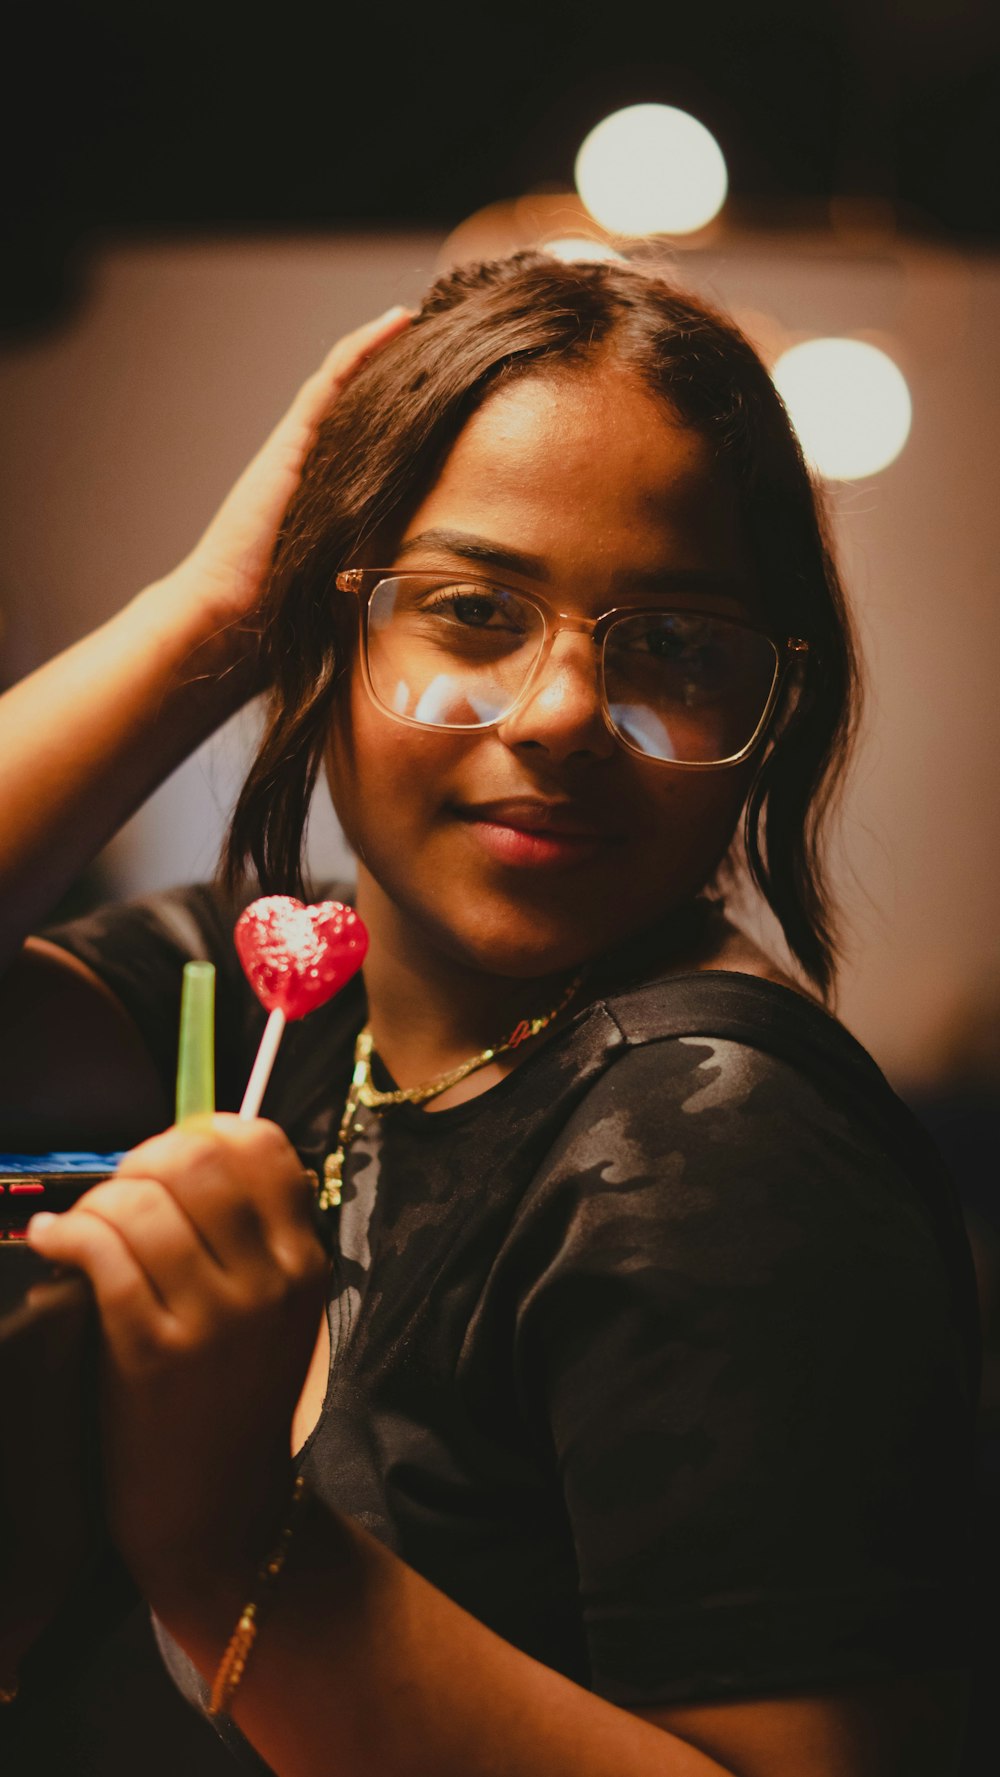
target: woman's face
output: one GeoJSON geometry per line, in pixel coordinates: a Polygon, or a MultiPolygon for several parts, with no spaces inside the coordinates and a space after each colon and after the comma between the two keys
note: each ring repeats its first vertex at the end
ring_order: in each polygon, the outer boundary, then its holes
{"type": "MultiPolygon", "coordinates": [[[[703,886],[727,848],[743,804],[752,766],[686,770],[638,757],[616,741],[600,715],[594,645],[587,634],[561,632],[527,701],[495,729],[464,734],[403,725],[371,702],[355,664],[335,721],[326,763],[334,804],[359,863],[358,905],[377,939],[379,921],[395,921],[398,936],[495,975],[530,978],[577,966],[661,920],[703,886]]],[[[541,595],[560,611],[592,618],[613,607],[665,602],[683,585],[683,604],[733,616],[753,612],[752,594],[733,490],[701,438],[680,423],[625,370],[612,366],[521,377],[493,393],[460,433],[434,486],[413,513],[388,568],[471,571],[541,595]]]]}

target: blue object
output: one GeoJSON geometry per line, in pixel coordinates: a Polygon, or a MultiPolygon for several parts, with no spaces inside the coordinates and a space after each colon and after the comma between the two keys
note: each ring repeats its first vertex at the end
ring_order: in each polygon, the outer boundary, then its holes
{"type": "Polygon", "coordinates": [[[41,1154],[0,1153],[0,1174],[32,1173],[32,1174],[113,1172],[123,1157],[123,1153],[54,1152],[41,1154]]]}

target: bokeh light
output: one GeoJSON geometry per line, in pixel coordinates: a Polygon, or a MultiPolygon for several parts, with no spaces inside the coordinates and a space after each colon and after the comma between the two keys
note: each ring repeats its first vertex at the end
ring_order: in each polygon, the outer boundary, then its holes
{"type": "Polygon", "coordinates": [[[911,428],[912,404],[905,377],[887,353],[866,341],[848,338],[818,338],[802,342],[783,353],[774,366],[772,377],[785,403],[807,459],[824,478],[850,480],[876,473],[894,460],[902,450],[911,428]]]}
{"type": "Polygon", "coordinates": [[[728,180],[724,157],[712,134],[691,115],[670,106],[646,103],[629,107],[607,116],[586,136],[575,161],[576,188],[589,213],[606,229],[623,235],[686,234],[703,227],[719,212],[727,194],[728,180]]]}
{"type": "Polygon", "coordinates": [[[622,261],[624,256],[618,252],[608,243],[581,236],[564,236],[544,241],[541,250],[565,262],[612,261],[622,261]]]}

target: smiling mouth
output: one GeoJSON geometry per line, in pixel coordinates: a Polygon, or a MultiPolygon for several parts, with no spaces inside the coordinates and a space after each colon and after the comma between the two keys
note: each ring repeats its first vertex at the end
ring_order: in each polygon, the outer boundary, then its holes
{"type": "Polygon", "coordinates": [[[459,806],[456,811],[459,818],[469,823],[490,825],[523,833],[584,841],[608,842],[617,836],[592,818],[581,808],[571,802],[551,802],[530,798],[513,798],[506,800],[474,805],[459,806]]]}
{"type": "Polygon", "coordinates": [[[599,828],[570,806],[535,802],[511,803],[457,809],[459,817],[486,852],[499,862],[517,866],[570,866],[590,860],[617,841],[617,837],[599,828]]]}

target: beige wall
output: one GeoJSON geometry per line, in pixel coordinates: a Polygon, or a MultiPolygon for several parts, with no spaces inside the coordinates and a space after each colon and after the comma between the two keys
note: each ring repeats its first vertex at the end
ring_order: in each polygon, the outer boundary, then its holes
{"type": "MultiPolygon", "coordinates": [[[[840,874],[854,937],[854,957],[842,980],[841,1014],[896,1080],[925,1074],[950,1020],[966,1001],[1000,998],[997,927],[1000,616],[996,466],[1000,456],[1000,262],[884,245],[832,255],[824,245],[734,241],[720,249],[680,255],[679,275],[738,314],[764,347],[807,334],[858,331],[887,343],[909,379],[915,406],[912,436],[899,461],[877,477],[833,491],[836,530],[868,653],[872,689],[867,738],[846,808],[840,874]]],[[[86,302],[70,326],[0,357],[0,426],[5,462],[0,501],[4,543],[0,606],[6,624],[0,666],[9,680],[85,630],[180,557],[294,388],[339,333],[395,301],[412,301],[434,273],[441,243],[432,237],[382,237],[131,245],[96,254],[86,302]]],[[[209,873],[253,724],[243,716],[175,775],[114,843],[107,857],[118,890],[128,893],[209,873]]],[[[344,861],[334,822],[323,810],[315,821],[315,867],[326,872],[344,861]]]]}

